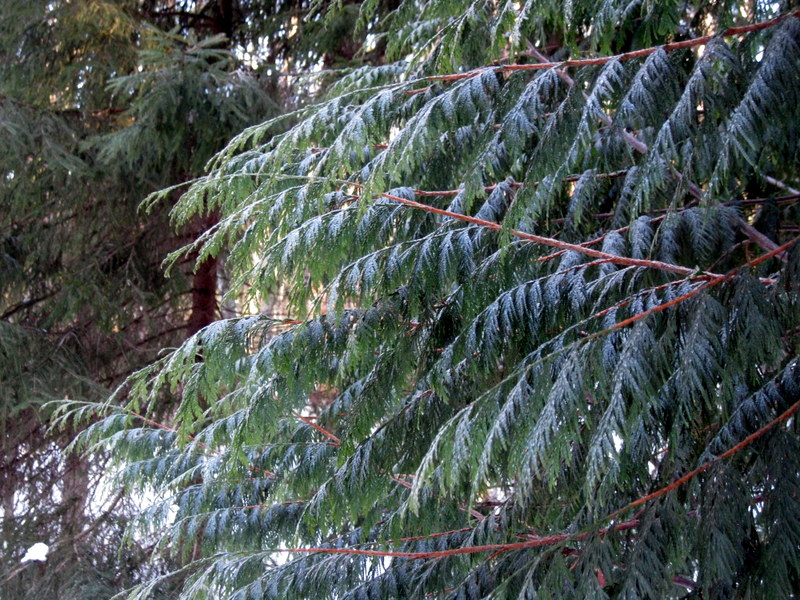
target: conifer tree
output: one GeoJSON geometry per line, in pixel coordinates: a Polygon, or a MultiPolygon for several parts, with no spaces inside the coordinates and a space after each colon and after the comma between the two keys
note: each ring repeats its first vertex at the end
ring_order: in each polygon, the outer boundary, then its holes
{"type": "MultiPolygon", "coordinates": [[[[219,219],[198,241],[169,256],[174,269],[188,255],[201,262],[224,253],[232,278],[228,298],[253,308],[280,285],[288,289],[290,320],[259,312],[210,324],[128,381],[105,405],[75,402],[62,405],[66,424],[103,410],[107,416],[78,437],[77,446],[92,451],[111,449],[127,489],[150,486],[160,497],[138,520],[142,531],[158,535],[163,549],[195,559],[189,566],[132,589],[132,598],[146,598],[172,577],[187,575],[182,599],[566,598],[794,598],[800,593],[800,451],[796,411],[800,405],[800,191],[800,85],[800,12],[776,2],[690,2],[406,0],[385,16],[374,0],[359,7],[359,28],[385,44],[385,60],[342,72],[318,102],[245,130],[233,139],[171,211],[178,225],[212,213],[219,219]],[[157,420],[152,408],[165,393],[181,398],[168,423],[157,420]]],[[[332,5],[328,19],[352,7],[332,5]]],[[[158,211],[167,192],[147,204],[158,211]]]]}
{"type": "MultiPolygon", "coordinates": [[[[286,45],[287,31],[303,2],[246,6],[224,0],[198,3],[169,0],[0,1],[0,392],[0,591],[2,598],[105,598],[162,570],[166,563],[146,565],[147,539],[117,556],[128,516],[138,500],[107,486],[105,456],[80,457],[63,453],[73,432],[55,433],[48,430],[51,411],[46,402],[62,398],[100,402],[133,371],[156,359],[161,347],[173,347],[219,316],[218,287],[224,280],[224,266],[209,258],[195,269],[189,260],[165,280],[160,264],[165,254],[196,238],[214,219],[188,219],[176,233],[169,223],[169,201],[146,215],[137,208],[151,191],[185,183],[202,173],[205,163],[233,134],[297,102],[299,95],[280,88],[273,73],[248,67],[246,49],[253,39],[284,41],[270,61],[285,68],[317,59],[323,45],[286,45]],[[50,546],[46,565],[20,563],[27,548],[39,541],[50,546]]],[[[152,408],[155,414],[169,414],[173,399],[165,394],[152,408]]]]}

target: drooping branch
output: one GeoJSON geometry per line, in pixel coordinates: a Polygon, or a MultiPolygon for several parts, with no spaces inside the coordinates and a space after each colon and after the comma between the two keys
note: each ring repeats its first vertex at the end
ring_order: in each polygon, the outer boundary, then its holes
{"type": "MultiPolygon", "coordinates": [[[[151,426],[164,431],[172,433],[178,433],[177,429],[151,419],[132,411],[128,411],[130,415],[139,419],[151,426]]],[[[221,452],[212,448],[208,445],[202,442],[196,440],[194,436],[187,434],[187,438],[198,446],[209,451],[210,454],[214,456],[222,456],[221,452]]],[[[250,466],[251,469],[261,472],[270,477],[276,477],[276,474],[270,471],[253,466],[250,466]]]]}
{"type": "Polygon", "coordinates": [[[780,415],[723,453],[679,478],[670,484],[659,489],[628,504],[609,516],[606,520],[613,520],[626,511],[639,506],[664,495],[680,486],[713,467],[717,463],[729,458],[764,435],[776,426],[792,417],[800,408],[800,401],[797,401],[780,415]]]}
{"type": "MultiPolygon", "coordinates": [[[[591,530],[576,534],[557,534],[546,536],[531,536],[525,541],[513,543],[466,546],[446,550],[425,552],[413,552],[373,550],[352,548],[279,548],[270,551],[286,553],[344,554],[377,557],[403,558],[417,560],[490,552],[495,554],[531,548],[550,546],[569,541],[582,541],[592,535],[591,530]]],[[[636,500],[602,519],[601,522],[613,521],[623,513],[664,495],[706,471],[719,462],[727,459],[751,444],[774,428],[794,415],[800,408],[800,400],[780,415],[722,454],[696,468],[670,484],[636,500]]],[[[604,536],[613,531],[622,531],[639,527],[640,520],[635,518],[618,524],[599,529],[597,535],[604,536]]]]}
{"type": "MultiPolygon", "coordinates": [[[[573,251],[593,258],[604,259],[614,264],[642,267],[664,271],[686,276],[695,274],[697,270],[660,261],[630,258],[611,254],[583,246],[543,236],[528,233],[511,229],[506,232],[520,239],[564,250],[573,251]]],[[[431,206],[387,193],[382,193],[380,196],[417,209],[471,223],[496,231],[505,230],[500,224],[482,219],[431,206]]],[[[706,273],[708,277],[712,278],[721,276],[713,273],[706,273]]]]}
{"type": "MultiPolygon", "coordinates": [[[[636,314],[615,324],[609,328],[586,337],[586,341],[603,336],[615,330],[626,327],[642,319],[675,306],[693,297],[701,292],[731,279],[736,275],[747,269],[754,267],[761,263],[774,257],[779,256],[800,240],[800,235],[766,253],[724,274],[697,273],[691,280],[704,280],[701,285],[683,294],[664,303],[642,312],[636,314]]],[[[592,318],[597,318],[620,306],[630,302],[625,300],[624,304],[619,303],[592,316],[592,318]]],[[[774,279],[768,281],[774,284],[774,279]]]]}
{"type": "Polygon", "coordinates": [[[706,45],[716,38],[725,37],[733,37],[774,27],[787,18],[800,17],[800,8],[763,22],[742,26],[729,28],[718,34],[704,36],[645,48],[620,54],[600,57],[579,59],[570,59],[562,61],[527,64],[514,64],[485,67],[462,73],[433,76],[426,78],[431,81],[442,81],[449,82],[472,78],[486,71],[497,72],[507,72],[533,70],[547,70],[553,68],[581,67],[586,66],[600,66],[613,61],[621,62],[646,57],[660,50],[667,52],[706,45]]]}

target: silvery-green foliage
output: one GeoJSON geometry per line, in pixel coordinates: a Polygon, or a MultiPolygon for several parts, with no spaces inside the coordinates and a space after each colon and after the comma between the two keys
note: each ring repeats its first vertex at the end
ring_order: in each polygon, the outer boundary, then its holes
{"type": "MultiPolygon", "coordinates": [[[[215,323],[128,381],[128,405],[89,429],[78,445],[114,448],[126,486],[152,485],[162,498],[140,520],[161,534],[161,544],[177,553],[202,551],[184,598],[529,598],[794,597],[800,584],[797,421],[771,422],[799,401],[800,246],[790,243],[798,231],[798,178],[800,19],[790,15],[758,30],[717,36],[706,43],[544,69],[508,69],[505,62],[537,63],[531,48],[545,48],[557,58],[606,56],[770,19],[775,8],[734,3],[577,1],[479,2],[404,2],[387,20],[388,55],[404,61],[350,71],[323,99],[288,116],[293,125],[280,133],[280,117],[247,130],[231,142],[173,210],[178,224],[206,211],[219,211],[220,222],[195,245],[201,257],[225,252],[235,281],[230,296],[257,301],[283,285],[288,291],[291,322],[261,314],[215,323]],[[149,403],[167,388],[181,397],[173,428],[159,429],[142,420],[149,403]],[[708,468],[635,508],[625,507],[704,465],[708,468]],[[554,247],[559,241],[602,250],[600,258],[554,247]],[[330,398],[315,415],[308,412],[309,396],[324,390],[330,398]],[[554,539],[509,550],[502,547],[538,536],[554,539]],[[380,551],[419,553],[411,556],[381,556],[380,551]],[[487,544],[492,550],[449,553],[487,544]]],[[[361,18],[368,23],[374,2],[366,2],[361,18]]]]}

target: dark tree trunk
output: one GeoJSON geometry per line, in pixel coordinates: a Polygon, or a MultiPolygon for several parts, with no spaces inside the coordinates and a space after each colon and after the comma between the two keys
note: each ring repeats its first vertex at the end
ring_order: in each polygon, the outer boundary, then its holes
{"type": "MultiPolygon", "coordinates": [[[[217,282],[218,260],[214,258],[208,258],[197,266],[193,276],[191,292],[192,304],[191,312],[187,322],[188,335],[193,335],[217,319],[219,310],[217,294],[217,282]]],[[[201,226],[198,235],[215,225],[218,219],[215,213],[201,220],[201,226]]]]}
{"type": "Polygon", "coordinates": [[[86,517],[85,512],[87,498],[89,493],[88,470],[88,462],[86,458],[73,453],[66,456],[63,483],[63,504],[65,508],[63,524],[63,530],[68,537],[73,537],[82,531],[85,525],[86,517]]]}

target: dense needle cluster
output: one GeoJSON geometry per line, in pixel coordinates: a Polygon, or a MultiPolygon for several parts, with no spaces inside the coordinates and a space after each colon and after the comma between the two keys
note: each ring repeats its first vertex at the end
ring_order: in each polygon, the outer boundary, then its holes
{"type": "MultiPolygon", "coordinates": [[[[128,486],[151,485],[160,496],[139,523],[161,533],[163,548],[192,557],[184,598],[699,598],[790,598],[800,589],[800,443],[795,411],[800,405],[800,278],[798,141],[800,137],[800,15],[760,3],[492,2],[406,1],[389,17],[387,63],[350,70],[316,104],[244,131],[220,153],[172,211],[176,223],[216,211],[220,222],[172,261],[199,250],[199,260],[223,252],[233,278],[229,295],[251,308],[283,286],[289,294],[291,321],[259,313],[214,323],[130,379],[78,443],[112,448],[128,486]],[[152,422],[147,411],[167,393],[181,398],[171,424],[152,422]]],[[[161,584],[156,580],[134,591],[142,599],[161,584]]],[[[361,19],[369,23],[374,2],[365,2],[361,19]]],[[[75,418],[98,408],[71,406],[75,418]]]]}

